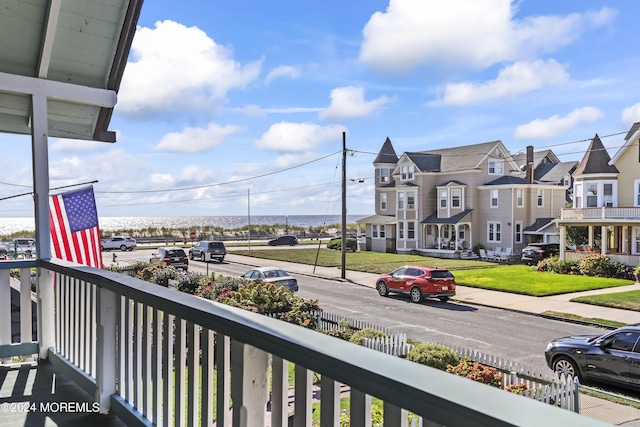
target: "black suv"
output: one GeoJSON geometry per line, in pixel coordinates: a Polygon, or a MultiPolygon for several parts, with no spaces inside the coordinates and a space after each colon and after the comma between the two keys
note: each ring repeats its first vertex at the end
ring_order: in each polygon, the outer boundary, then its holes
{"type": "Polygon", "coordinates": [[[521,261],[529,265],[537,264],[541,260],[548,257],[559,254],[559,243],[531,243],[526,247],[522,251],[521,261]]]}
{"type": "Polygon", "coordinates": [[[285,236],[280,236],[275,239],[269,240],[268,243],[269,246],[284,245],[286,245],[293,246],[298,244],[298,240],[296,236],[290,235],[283,235],[285,236]]]}
{"type": "Polygon", "coordinates": [[[172,266],[178,269],[188,270],[188,259],[186,254],[182,248],[174,247],[162,247],[154,251],[150,260],[151,263],[163,262],[168,265],[172,266]]]}
{"type": "Polygon", "coordinates": [[[189,249],[189,257],[191,260],[198,259],[204,262],[215,259],[222,263],[227,253],[224,243],[220,241],[199,241],[189,249]]]}

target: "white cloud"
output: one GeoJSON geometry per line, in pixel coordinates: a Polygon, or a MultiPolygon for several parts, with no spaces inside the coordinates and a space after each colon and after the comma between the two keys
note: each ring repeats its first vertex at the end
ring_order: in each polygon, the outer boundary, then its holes
{"type": "Polygon", "coordinates": [[[636,104],[624,109],[622,113],[622,121],[628,125],[631,125],[636,122],[640,122],[640,103],[636,103],[636,104]]]}
{"type": "Polygon", "coordinates": [[[500,70],[496,79],[488,82],[478,84],[468,83],[447,84],[443,100],[444,104],[451,105],[464,105],[488,99],[513,96],[541,88],[550,85],[564,83],[569,80],[569,76],[564,67],[555,60],[551,59],[547,61],[538,60],[533,62],[517,62],[500,70]]]}
{"type": "Polygon", "coordinates": [[[333,89],[330,96],[331,100],[329,107],[319,113],[319,119],[344,119],[367,116],[391,101],[389,97],[383,96],[371,101],[364,100],[364,88],[360,87],[347,86],[333,89]]]}
{"type": "Polygon", "coordinates": [[[335,143],[337,148],[342,140],[342,132],[347,130],[342,126],[336,125],[322,126],[311,123],[301,123],[282,122],[272,125],[268,131],[264,133],[260,139],[254,143],[257,148],[273,151],[294,152],[303,152],[312,150],[317,147],[324,144],[335,143]]]}
{"type": "Polygon", "coordinates": [[[583,31],[610,23],[616,13],[610,9],[603,8],[596,12],[580,14],[576,13],[564,16],[539,16],[516,21],[517,3],[510,0],[452,0],[439,2],[419,0],[390,0],[386,12],[375,12],[363,29],[363,39],[360,51],[360,60],[376,69],[388,73],[405,73],[425,64],[482,68],[501,62],[529,59],[543,53],[552,52],[570,43],[580,36],[583,31]]]}
{"type": "Polygon", "coordinates": [[[297,79],[300,75],[300,71],[296,68],[292,66],[280,66],[271,70],[265,78],[265,84],[269,85],[272,81],[278,78],[282,78],[286,77],[292,79],[297,79]]]}
{"type": "Polygon", "coordinates": [[[218,44],[197,27],[188,27],[168,20],[156,23],[154,29],[143,27],[138,28],[131,47],[131,61],[127,64],[119,93],[118,110],[129,113],[140,113],[147,110],[156,111],[168,110],[177,106],[204,105],[211,99],[223,99],[228,91],[234,88],[244,88],[258,77],[262,61],[241,65],[233,59],[231,50],[218,44]]]}
{"type": "Polygon", "coordinates": [[[216,181],[217,175],[216,170],[206,166],[202,165],[189,165],[184,167],[176,179],[181,182],[194,183],[212,183],[216,181]]]}
{"type": "Polygon", "coordinates": [[[571,129],[583,122],[593,122],[605,116],[599,109],[592,107],[584,107],[574,110],[565,116],[554,115],[546,119],[538,119],[517,127],[514,133],[514,138],[519,139],[541,139],[554,137],[571,129]]]}
{"type": "Polygon", "coordinates": [[[155,147],[157,150],[182,153],[197,153],[211,150],[223,142],[225,138],[241,130],[238,126],[228,125],[223,127],[212,123],[206,128],[194,128],[190,127],[186,128],[181,132],[175,132],[165,135],[159,143],[155,147]]]}

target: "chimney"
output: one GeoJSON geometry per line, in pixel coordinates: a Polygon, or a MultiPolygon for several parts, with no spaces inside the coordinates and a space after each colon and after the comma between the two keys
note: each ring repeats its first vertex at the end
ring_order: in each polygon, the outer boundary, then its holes
{"type": "Polygon", "coordinates": [[[534,157],[533,152],[533,145],[532,147],[531,145],[526,147],[526,179],[528,180],[531,185],[534,181],[533,166],[534,157]]]}

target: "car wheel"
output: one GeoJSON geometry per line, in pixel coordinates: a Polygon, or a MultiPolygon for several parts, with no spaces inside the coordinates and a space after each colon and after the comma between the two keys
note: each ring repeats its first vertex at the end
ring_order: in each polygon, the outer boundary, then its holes
{"type": "Polygon", "coordinates": [[[575,378],[580,379],[580,374],[578,369],[575,363],[569,358],[564,356],[560,356],[554,361],[553,366],[553,370],[557,373],[563,375],[569,375],[575,378]]]}
{"type": "Polygon", "coordinates": [[[224,259],[224,257],[222,257],[217,260],[221,263],[222,263],[224,259]]]}
{"type": "Polygon", "coordinates": [[[193,252],[190,251],[188,255],[189,255],[189,259],[192,260],[194,260],[193,252]]]}
{"type": "Polygon", "coordinates": [[[384,281],[379,281],[376,286],[376,288],[380,296],[385,297],[389,295],[389,291],[384,281]]]}
{"type": "Polygon", "coordinates": [[[450,300],[450,297],[446,296],[444,297],[439,297],[439,300],[442,302],[446,302],[450,300]]]}
{"type": "Polygon", "coordinates": [[[206,262],[206,257],[204,253],[201,253],[200,259],[202,262],[206,262]]]}
{"type": "Polygon", "coordinates": [[[120,248],[121,251],[126,251],[127,249],[126,245],[121,245],[120,248]]]}
{"type": "Polygon", "coordinates": [[[421,301],[422,300],[422,296],[420,288],[416,287],[412,287],[410,291],[410,297],[412,302],[417,303],[421,301]]]}

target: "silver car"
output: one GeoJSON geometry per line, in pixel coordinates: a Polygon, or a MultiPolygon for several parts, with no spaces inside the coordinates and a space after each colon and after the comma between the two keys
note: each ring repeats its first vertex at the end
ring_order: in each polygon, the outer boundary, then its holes
{"type": "Polygon", "coordinates": [[[107,251],[112,250],[119,249],[123,251],[132,251],[137,245],[135,239],[131,237],[119,236],[113,236],[113,237],[101,240],[101,246],[103,251],[107,251]]]}
{"type": "Polygon", "coordinates": [[[258,267],[247,272],[240,277],[251,280],[255,280],[260,279],[265,282],[280,285],[287,286],[290,290],[294,292],[298,291],[299,287],[297,280],[284,270],[276,267],[258,267]]]}

